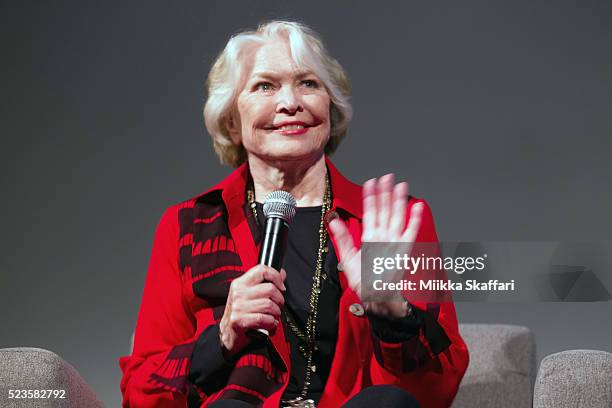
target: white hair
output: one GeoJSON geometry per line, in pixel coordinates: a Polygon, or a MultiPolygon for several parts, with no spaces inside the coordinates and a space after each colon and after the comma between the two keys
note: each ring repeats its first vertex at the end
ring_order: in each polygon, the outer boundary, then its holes
{"type": "Polygon", "coordinates": [[[331,127],[330,138],[325,148],[326,155],[333,153],[346,133],[352,117],[352,107],[350,103],[351,85],[341,65],[328,54],[318,34],[308,27],[300,23],[284,21],[272,21],[259,26],[257,30],[241,32],[231,38],[213,65],[208,76],[208,97],[204,107],[205,124],[213,140],[214,148],[222,163],[237,166],[246,160],[246,152],[243,146],[234,144],[231,140],[226,125],[226,121],[234,106],[237,98],[243,87],[254,49],[271,40],[279,38],[288,42],[291,56],[298,67],[308,70],[320,78],[326,88],[330,98],[331,127]]]}

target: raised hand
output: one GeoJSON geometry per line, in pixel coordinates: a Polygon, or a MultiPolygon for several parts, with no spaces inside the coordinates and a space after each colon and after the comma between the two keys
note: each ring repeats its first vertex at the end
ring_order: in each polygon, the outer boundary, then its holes
{"type": "MultiPolygon", "coordinates": [[[[362,242],[392,242],[405,244],[393,247],[409,254],[418,232],[420,226],[423,203],[415,203],[411,209],[408,225],[406,225],[406,215],[408,188],[408,184],[404,182],[394,184],[394,174],[388,174],[380,178],[368,180],[363,186],[363,197],[362,242]]],[[[330,231],[337,245],[344,272],[347,278],[349,287],[357,293],[367,310],[380,315],[386,315],[394,317],[403,317],[407,312],[407,305],[403,302],[392,301],[384,302],[373,302],[363,298],[361,288],[361,249],[355,245],[347,227],[340,219],[336,218],[329,222],[330,231]]]]}

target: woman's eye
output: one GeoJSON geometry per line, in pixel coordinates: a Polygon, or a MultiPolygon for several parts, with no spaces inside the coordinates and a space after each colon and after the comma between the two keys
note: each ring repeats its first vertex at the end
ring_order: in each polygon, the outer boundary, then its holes
{"type": "Polygon", "coordinates": [[[318,82],[314,80],[303,80],[302,83],[305,87],[312,88],[317,88],[318,86],[318,82]]]}
{"type": "Polygon", "coordinates": [[[255,85],[255,87],[256,90],[262,91],[266,92],[272,90],[273,87],[271,83],[267,82],[261,82],[255,85]]]}

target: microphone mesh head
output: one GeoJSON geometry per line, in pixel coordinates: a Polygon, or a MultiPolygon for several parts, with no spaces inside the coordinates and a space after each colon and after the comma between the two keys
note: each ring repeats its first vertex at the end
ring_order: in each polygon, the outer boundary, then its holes
{"type": "Polygon", "coordinates": [[[288,224],[290,224],[295,216],[297,204],[295,199],[288,191],[278,190],[270,193],[266,198],[264,203],[263,210],[266,219],[273,217],[281,218],[288,224]]]}

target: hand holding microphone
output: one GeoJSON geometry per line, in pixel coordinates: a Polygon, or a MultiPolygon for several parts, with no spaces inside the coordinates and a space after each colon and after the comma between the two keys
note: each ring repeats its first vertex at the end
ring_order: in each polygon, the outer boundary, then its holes
{"type": "Polygon", "coordinates": [[[296,200],[289,192],[279,190],[269,194],[264,203],[264,214],[266,218],[266,227],[259,255],[259,263],[231,283],[225,310],[220,325],[221,342],[224,348],[232,354],[242,349],[249,341],[249,337],[256,338],[264,338],[274,331],[278,325],[284,300],[283,292],[285,291],[284,281],[287,273],[282,269],[283,260],[287,244],[288,228],[295,215],[296,200]]]}
{"type": "Polygon", "coordinates": [[[221,344],[231,354],[238,352],[244,348],[251,340],[247,333],[261,329],[266,330],[273,333],[279,323],[281,314],[281,308],[284,304],[284,297],[282,293],[285,289],[284,282],[286,275],[285,270],[278,271],[268,266],[257,264],[231,283],[224,314],[220,323],[221,344]]]}

